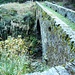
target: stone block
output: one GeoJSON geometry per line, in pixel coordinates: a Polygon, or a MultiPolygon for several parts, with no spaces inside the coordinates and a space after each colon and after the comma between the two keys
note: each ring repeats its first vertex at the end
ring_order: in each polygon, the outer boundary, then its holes
{"type": "Polygon", "coordinates": [[[65,17],[66,17],[70,20],[75,23],[75,11],[74,11],[70,9],[68,9],[64,7],[60,6],[56,4],[51,3],[47,1],[45,1],[46,5],[47,6],[51,8],[55,11],[64,16],[65,17]]]}

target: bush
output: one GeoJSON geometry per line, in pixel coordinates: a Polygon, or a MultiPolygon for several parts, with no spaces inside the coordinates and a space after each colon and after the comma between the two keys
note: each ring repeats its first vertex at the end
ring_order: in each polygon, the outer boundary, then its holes
{"type": "Polygon", "coordinates": [[[24,74],[28,72],[31,72],[31,69],[29,69],[30,67],[30,63],[29,59],[27,55],[27,50],[28,52],[27,48],[28,49],[25,44],[25,41],[21,39],[21,37],[20,35],[17,39],[10,37],[5,41],[1,41],[0,44],[0,75],[19,75],[19,73],[22,74],[24,74]]]}
{"type": "Polygon", "coordinates": [[[0,4],[4,3],[15,2],[23,3],[25,0],[0,0],[0,4]]]}

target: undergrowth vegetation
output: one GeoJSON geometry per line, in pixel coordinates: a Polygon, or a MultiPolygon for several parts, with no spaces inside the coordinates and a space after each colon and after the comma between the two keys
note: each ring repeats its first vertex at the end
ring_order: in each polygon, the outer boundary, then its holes
{"type": "Polygon", "coordinates": [[[29,62],[30,62],[28,58],[29,57],[25,55],[27,55],[27,51],[28,51],[26,46],[25,45],[24,39],[23,41],[19,36],[17,39],[9,37],[7,40],[3,41],[0,42],[0,75],[20,75],[20,74],[29,72],[30,70],[29,71],[27,67],[29,66],[29,62]]]}
{"type": "MultiPolygon", "coordinates": [[[[36,7],[30,3],[28,4],[11,3],[10,3],[8,4],[3,5],[5,6],[0,7],[0,15],[1,13],[0,18],[0,75],[22,75],[27,73],[39,71],[43,71],[43,70],[47,69],[47,66],[41,62],[41,59],[38,59],[38,60],[32,57],[35,57],[38,53],[39,52],[40,52],[42,48],[41,47],[41,40],[38,40],[34,31],[33,30],[34,25],[35,21],[35,9],[36,7]]],[[[38,57],[37,55],[36,57],[38,57]]]]}
{"type": "MultiPolygon", "coordinates": [[[[28,49],[30,45],[31,47],[31,44],[34,46],[34,44],[36,43],[32,43],[32,42],[36,42],[34,41],[33,41],[30,43],[29,42],[27,43],[27,39],[21,39],[21,36],[17,36],[19,37],[16,39],[14,37],[10,37],[10,35],[7,40],[3,41],[0,41],[0,75],[20,75],[32,72],[38,71],[42,71],[48,68],[47,67],[47,66],[43,64],[40,62],[35,62],[34,64],[33,60],[34,61],[31,57],[31,55],[29,55],[31,52],[32,51],[33,54],[33,51],[34,50],[29,51],[28,49]],[[28,44],[29,43],[29,46],[28,44]]],[[[33,50],[35,48],[33,46],[33,50]]]]}

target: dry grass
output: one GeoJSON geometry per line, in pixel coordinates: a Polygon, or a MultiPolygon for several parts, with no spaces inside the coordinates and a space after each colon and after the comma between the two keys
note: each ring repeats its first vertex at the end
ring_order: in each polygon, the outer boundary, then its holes
{"type": "Polygon", "coordinates": [[[31,7],[36,4],[34,2],[30,2],[28,3],[20,3],[22,4],[18,3],[8,3],[1,7],[8,9],[9,10],[13,9],[17,11],[18,15],[21,15],[26,14],[24,13],[28,11],[31,10],[31,7]]]}

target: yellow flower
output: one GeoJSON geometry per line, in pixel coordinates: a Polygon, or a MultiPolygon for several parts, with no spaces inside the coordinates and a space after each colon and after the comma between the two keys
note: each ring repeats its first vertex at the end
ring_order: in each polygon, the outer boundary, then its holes
{"type": "Polygon", "coordinates": [[[30,51],[30,54],[33,54],[33,51],[30,51]]]}

